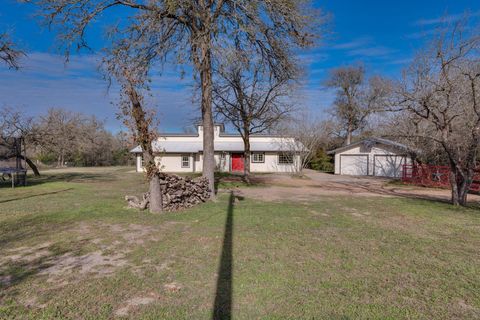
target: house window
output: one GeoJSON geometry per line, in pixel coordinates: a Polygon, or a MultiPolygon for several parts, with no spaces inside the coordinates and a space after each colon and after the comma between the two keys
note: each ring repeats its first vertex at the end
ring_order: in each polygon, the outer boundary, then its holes
{"type": "Polygon", "coordinates": [[[285,153],[287,154],[279,154],[278,157],[278,163],[281,164],[293,164],[293,154],[285,153]]]}
{"type": "Polygon", "coordinates": [[[181,164],[182,168],[189,168],[190,166],[190,156],[186,155],[182,155],[181,160],[181,164]]]}
{"type": "Polygon", "coordinates": [[[252,162],[253,163],[264,163],[265,161],[265,157],[264,153],[252,153],[252,158],[251,156],[252,162]]]}

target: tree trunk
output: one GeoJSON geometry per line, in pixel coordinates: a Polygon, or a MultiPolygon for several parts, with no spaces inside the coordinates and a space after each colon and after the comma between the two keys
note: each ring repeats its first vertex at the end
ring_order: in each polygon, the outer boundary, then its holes
{"type": "Polygon", "coordinates": [[[22,155],[20,155],[19,158],[26,161],[29,166],[32,170],[35,176],[40,176],[40,173],[37,167],[29,158],[25,157],[22,155]]]}
{"type": "Polygon", "coordinates": [[[244,135],[244,178],[245,182],[249,184],[250,182],[250,177],[249,179],[250,174],[250,170],[251,156],[250,147],[249,132],[245,132],[244,135]]]}
{"type": "Polygon", "coordinates": [[[127,92],[132,106],[132,110],[131,114],[134,119],[137,133],[137,142],[141,145],[143,152],[144,165],[146,170],[146,174],[149,181],[150,203],[150,213],[159,213],[163,211],[163,202],[159,176],[158,175],[158,168],[155,162],[153,147],[152,145],[153,139],[149,129],[149,122],[146,118],[145,112],[142,107],[140,98],[137,92],[133,86],[130,86],[127,92]]]}
{"type": "Polygon", "coordinates": [[[467,170],[462,177],[462,178],[458,184],[459,184],[458,188],[458,192],[459,204],[462,206],[467,206],[467,201],[468,193],[470,189],[472,182],[473,182],[474,172],[473,170],[467,170]]]}
{"type": "Polygon", "coordinates": [[[149,208],[151,213],[161,213],[163,210],[162,192],[161,188],[159,175],[156,173],[150,177],[149,187],[150,197],[150,206],[149,208]]]}
{"type": "Polygon", "coordinates": [[[155,162],[155,159],[151,147],[146,149],[148,150],[143,152],[145,167],[146,165],[146,174],[149,180],[150,205],[149,209],[151,213],[161,213],[163,210],[163,195],[161,190],[160,179],[158,173],[158,168],[155,162]]]}
{"type": "Polygon", "coordinates": [[[456,206],[460,206],[459,199],[458,186],[457,181],[456,168],[451,167],[450,174],[451,194],[451,201],[452,205],[456,206]]]}
{"type": "Polygon", "coordinates": [[[349,123],[347,130],[346,140],[346,144],[347,146],[351,144],[352,138],[352,127],[349,123]]]}
{"type": "Polygon", "coordinates": [[[466,183],[468,182],[463,182],[461,186],[460,186],[458,190],[459,196],[459,205],[463,206],[467,206],[467,198],[470,187],[470,184],[466,183]]]}
{"type": "Polygon", "coordinates": [[[466,172],[459,172],[460,169],[455,166],[456,165],[451,165],[450,169],[450,173],[451,195],[452,193],[451,199],[451,203],[455,206],[467,206],[468,202],[467,201],[468,193],[473,180],[474,172],[473,170],[466,170],[466,172]]]}
{"type": "Polygon", "coordinates": [[[210,34],[208,34],[203,37],[203,42],[201,46],[201,66],[200,71],[202,95],[201,104],[203,127],[203,176],[207,178],[211,194],[210,195],[210,199],[215,199],[215,182],[214,175],[215,169],[214,146],[214,126],[212,110],[212,75],[211,52],[210,46],[211,38],[210,34]]]}

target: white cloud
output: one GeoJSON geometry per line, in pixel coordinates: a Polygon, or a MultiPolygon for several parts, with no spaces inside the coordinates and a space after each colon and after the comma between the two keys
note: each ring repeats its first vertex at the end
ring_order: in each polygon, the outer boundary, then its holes
{"type": "MultiPolygon", "coordinates": [[[[92,55],[72,56],[70,62],[66,65],[63,56],[51,54],[32,52],[23,62],[23,67],[19,72],[0,67],[0,106],[7,105],[13,107],[20,108],[30,115],[36,115],[43,114],[49,107],[62,107],[73,111],[96,115],[98,118],[106,120],[107,128],[114,131],[121,128],[121,123],[116,118],[117,107],[112,103],[118,100],[118,88],[114,85],[108,90],[106,83],[97,69],[100,57],[92,55]]],[[[192,88],[193,82],[191,74],[187,73],[182,80],[177,69],[166,67],[162,72],[158,71],[152,78],[151,95],[146,99],[148,106],[156,108],[161,131],[178,131],[192,123],[200,114],[198,103],[192,103],[192,88]]],[[[320,75],[326,70],[319,68],[310,70],[310,77],[297,93],[299,105],[312,110],[312,112],[322,117],[325,109],[329,107],[333,98],[331,92],[321,88],[320,75]]],[[[325,56],[320,52],[314,52],[303,57],[307,60],[316,61],[325,56]]]]}
{"type": "Polygon", "coordinates": [[[436,25],[444,23],[449,23],[459,21],[462,19],[470,17],[475,17],[480,16],[480,11],[470,13],[468,11],[463,13],[457,14],[446,14],[443,16],[435,18],[427,19],[421,19],[416,21],[414,25],[425,26],[436,25]]]}
{"type": "Polygon", "coordinates": [[[302,53],[298,55],[299,62],[307,66],[315,63],[323,62],[327,60],[329,56],[327,53],[323,52],[319,52],[311,51],[313,52],[308,52],[302,53]]]}
{"type": "MultiPolygon", "coordinates": [[[[18,71],[10,70],[4,67],[0,67],[0,106],[6,105],[21,108],[31,115],[38,115],[44,113],[49,107],[61,107],[74,111],[95,115],[101,119],[105,119],[108,127],[113,130],[118,130],[122,124],[116,119],[117,108],[111,104],[118,99],[118,88],[114,86],[107,90],[107,84],[103,79],[97,68],[101,58],[94,55],[72,56],[67,65],[63,56],[45,53],[32,52],[22,62],[22,69],[18,71]]],[[[152,97],[149,101],[152,107],[157,107],[162,128],[170,129],[184,126],[192,113],[196,111],[191,101],[190,78],[181,80],[174,70],[166,70],[163,76],[154,76],[152,84],[152,97]]]]}
{"type": "Polygon", "coordinates": [[[350,41],[336,44],[330,47],[331,49],[344,51],[346,55],[351,57],[368,58],[381,58],[386,57],[394,53],[396,51],[386,46],[377,45],[373,38],[368,36],[364,36],[350,41]]]}
{"type": "Polygon", "coordinates": [[[332,49],[342,50],[346,50],[353,49],[365,46],[370,44],[374,41],[371,37],[365,36],[366,37],[361,37],[353,40],[351,41],[341,43],[331,46],[332,49]]]}
{"type": "Polygon", "coordinates": [[[347,55],[351,56],[368,57],[376,57],[376,58],[388,56],[395,52],[396,51],[392,49],[384,46],[365,46],[367,47],[353,49],[348,51],[347,55]]]}

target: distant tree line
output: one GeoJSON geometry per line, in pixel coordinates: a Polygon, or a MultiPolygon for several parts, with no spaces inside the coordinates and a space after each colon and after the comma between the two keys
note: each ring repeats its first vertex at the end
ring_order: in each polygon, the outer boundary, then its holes
{"type": "Polygon", "coordinates": [[[27,149],[27,159],[35,165],[59,167],[72,166],[105,166],[133,164],[133,159],[129,152],[132,145],[131,137],[122,132],[113,134],[105,128],[105,123],[94,116],[89,116],[59,108],[51,108],[44,114],[34,117],[26,116],[20,111],[9,108],[3,108],[0,112],[0,134],[5,137],[14,136],[20,136],[24,138],[27,149]]]}

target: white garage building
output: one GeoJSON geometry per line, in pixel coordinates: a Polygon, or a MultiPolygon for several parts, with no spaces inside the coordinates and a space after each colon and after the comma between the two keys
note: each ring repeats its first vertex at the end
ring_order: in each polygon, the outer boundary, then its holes
{"type": "Polygon", "coordinates": [[[335,174],[343,175],[372,176],[400,178],[402,175],[403,165],[412,163],[407,154],[408,148],[402,144],[388,140],[379,138],[368,138],[328,152],[328,154],[334,154],[335,170],[335,174]]]}

